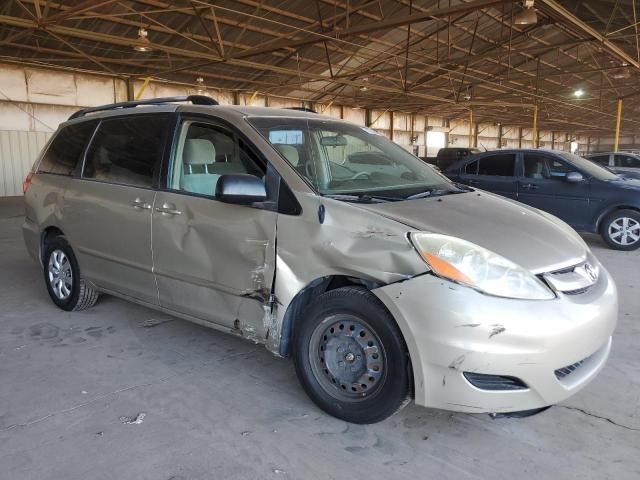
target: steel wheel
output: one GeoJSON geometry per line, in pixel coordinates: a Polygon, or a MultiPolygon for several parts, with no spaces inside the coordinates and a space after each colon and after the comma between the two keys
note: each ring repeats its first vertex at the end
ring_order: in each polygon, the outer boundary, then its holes
{"type": "Polygon", "coordinates": [[[386,374],[386,356],[381,342],[376,333],[365,321],[350,315],[331,315],[319,323],[311,335],[309,353],[309,360],[314,375],[323,389],[334,398],[344,401],[355,401],[375,394],[384,383],[386,374]]]}
{"type": "Polygon", "coordinates": [[[71,294],[73,286],[73,276],[72,267],[69,259],[62,250],[56,249],[50,254],[47,269],[47,274],[49,283],[54,294],[59,300],[66,300],[71,294]]]}
{"type": "Polygon", "coordinates": [[[623,246],[629,246],[634,244],[640,240],[640,222],[639,222],[633,218],[627,217],[619,217],[610,223],[608,229],[608,234],[611,240],[617,244],[623,246]]]}

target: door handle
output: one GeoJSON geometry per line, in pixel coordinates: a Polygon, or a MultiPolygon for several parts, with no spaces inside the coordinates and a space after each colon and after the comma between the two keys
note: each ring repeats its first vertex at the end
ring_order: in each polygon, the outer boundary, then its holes
{"type": "Polygon", "coordinates": [[[522,185],[522,188],[530,190],[534,190],[539,188],[539,186],[535,184],[529,183],[522,185]]]}
{"type": "Polygon", "coordinates": [[[151,205],[147,203],[142,199],[138,197],[130,205],[136,209],[144,210],[148,210],[151,209],[151,205]]]}
{"type": "Polygon", "coordinates": [[[165,203],[160,207],[158,207],[154,210],[164,215],[181,215],[182,211],[178,210],[174,204],[169,203],[165,203]]]}

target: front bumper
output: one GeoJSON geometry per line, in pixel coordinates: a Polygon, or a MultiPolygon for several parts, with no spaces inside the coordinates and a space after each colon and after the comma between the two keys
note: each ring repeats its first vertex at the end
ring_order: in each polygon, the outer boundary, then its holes
{"type": "Polygon", "coordinates": [[[372,290],[394,315],[409,348],[414,373],[416,405],[468,412],[508,412],[534,409],[560,402],[577,392],[591,381],[604,366],[611,347],[611,337],[617,322],[618,308],[616,286],[603,267],[596,284],[583,293],[575,295],[558,294],[558,299],[546,301],[527,301],[492,297],[428,274],[372,290]],[[464,372],[515,377],[525,383],[527,388],[518,390],[486,390],[475,387],[464,377],[464,372]],[[556,376],[556,370],[574,365],[569,374],[556,376]]]}

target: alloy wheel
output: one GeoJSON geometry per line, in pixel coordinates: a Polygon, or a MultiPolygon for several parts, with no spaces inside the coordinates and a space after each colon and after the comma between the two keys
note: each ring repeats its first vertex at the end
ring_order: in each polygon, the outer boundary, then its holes
{"type": "Polygon", "coordinates": [[[627,217],[619,217],[610,223],[608,229],[608,234],[611,240],[617,244],[624,246],[628,246],[640,241],[640,223],[633,218],[627,217]]]}
{"type": "Polygon", "coordinates": [[[62,250],[57,249],[50,253],[47,269],[47,274],[50,286],[55,296],[61,300],[66,300],[71,295],[73,284],[73,274],[70,260],[62,250]]]}

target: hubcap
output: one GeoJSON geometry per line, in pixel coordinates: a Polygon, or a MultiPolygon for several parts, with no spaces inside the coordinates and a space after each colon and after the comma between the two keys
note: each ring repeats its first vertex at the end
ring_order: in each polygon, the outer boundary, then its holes
{"type": "Polygon", "coordinates": [[[633,218],[625,217],[620,217],[613,221],[609,226],[608,230],[609,236],[612,240],[614,242],[620,245],[626,246],[634,244],[640,240],[640,223],[633,218]]]}
{"type": "Polygon", "coordinates": [[[65,300],[70,296],[73,283],[73,277],[71,265],[69,259],[63,251],[59,250],[55,250],[50,254],[47,270],[49,283],[55,296],[61,300],[65,300]]]}
{"type": "Polygon", "coordinates": [[[385,373],[385,354],[379,339],[371,327],[365,322],[355,317],[346,315],[337,315],[326,318],[313,332],[309,352],[311,366],[315,376],[325,391],[336,398],[344,400],[354,400],[371,395],[377,391],[384,381],[385,373]]]}

